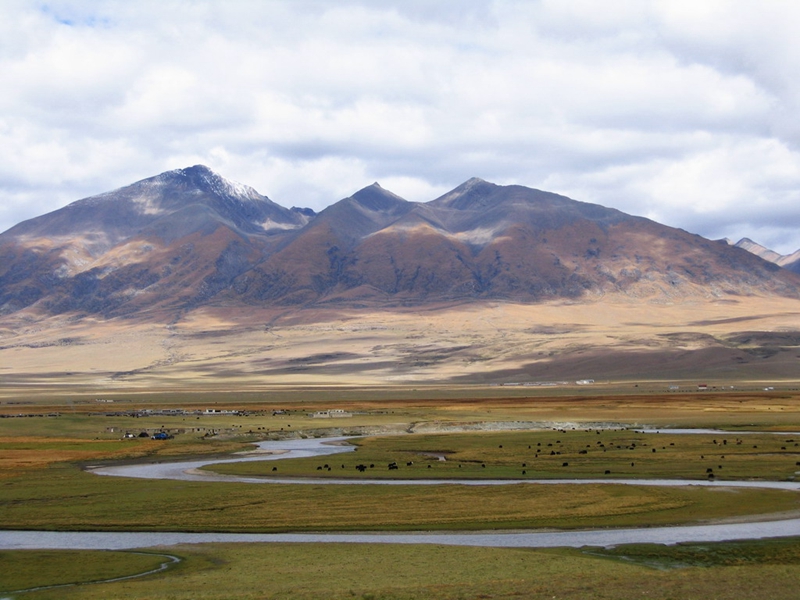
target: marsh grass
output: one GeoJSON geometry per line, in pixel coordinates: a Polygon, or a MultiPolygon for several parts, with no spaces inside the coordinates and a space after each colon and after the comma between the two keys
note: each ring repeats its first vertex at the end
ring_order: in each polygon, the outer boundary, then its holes
{"type": "MultiPolygon", "coordinates": [[[[143,480],[97,476],[80,469],[79,463],[106,457],[148,458],[241,448],[241,440],[157,442],[150,440],[88,440],[41,437],[0,439],[4,460],[21,452],[39,458],[36,468],[23,464],[7,469],[0,484],[0,527],[15,529],[229,531],[312,531],[492,529],[554,527],[565,528],[675,524],[717,518],[800,509],[798,493],[776,490],[680,487],[669,488],[603,485],[548,486],[524,484],[496,486],[267,485],[143,480]]],[[[357,452],[312,459],[298,459],[218,465],[215,470],[263,475],[277,465],[279,476],[323,476],[427,478],[555,478],[600,477],[609,469],[612,477],[704,478],[708,467],[722,478],[787,478],[796,471],[794,440],[787,435],[688,435],[640,434],[626,431],[542,431],[394,436],[359,439],[357,452]],[[356,464],[376,465],[361,474],[355,468],[356,464]],[[399,470],[388,471],[387,462],[398,462],[399,470]],[[330,469],[317,470],[327,463],[330,469]]]]}
{"type": "Polygon", "coordinates": [[[0,527],[10,529],[80,530],[261,531],[457,530],[504,529],[550,527],[567,528],[674,524],[714,518],[794,510],[800,507],[797,493],[783,490],[649,487],[618,485],[536,485],[524,484],[497,486],[270,485],[144,480],[96,476],[64,462],[0,481],[0,527]]]}
{"type": "Polygon", "coordinates": [[[607,548],[587,550],[590,554],[661,569],[671,569],[691,567],[737,566],[758,565],[800,565],[800,541],[796,538],[719,543],[684,543],[668,546],[649,544],[633,544],[607,548]]]}
{"type": "Polygon", "coordinates": [[[320,458],[286,459],[275,461],[217,464],[205,468],[216,472],[252,476],[420,479],[505,479],[646,478],[739,480],[743,479],[782,480],[792,479],[800,470],[800,436],[789,434],[697,434],[637,433],[633,431],[571,431],[464,433],[372,437],[352,441],[359,447],[356,452],[320,458]],[[362,473],[355,469],[358,464],[368,466],[362,473]],[[388,464],[397,463],[398,469],[389,471],[388,464]]]}
{"type": "MultiPolygon", "coordinates": [[[[235,418],[205,421],[240,431],[233,439],[206,439],[183,434],[168,443],[121,439],[106,427],[132,428],[163,425],[154,421],[69,414],[56,418],[0,419],[0,528],[66,530],[285,531],[456,530],[638,526],[689,523],[712,518],[796,510],[798,494],[776,490],[652,488],[617,485],[556,486],[510,485],[497,487],[439,486],[400,486],[258,485],[139,480],[94,476],[79,467],[105,460],[159,460],[166,457],[218,454],[246,447],[248,427],[235,418]]],[[[170,571],[143,579],[32,592],[24,598],[146,599],[371,599],[543,598],[774,599],[797,598],[799,540],[722,544],[538,550],[420,546],[249,544],[184,546],[173,550],[187,560],[170,571]]],[[[248,467],[279,468],[277,475],[362,477],[353,467],[368,460],[377,465],[362,476],[522,478],[523,461],[529,478],[600,477],[663,477],[706,478],[711,467],[717,479],[787,479],[800,469],[793,435],[746,436],[733,433],[713,436],[673,436],[624,432],[547,432],[420,435],[362,440],[356,453],[324,458],[338,469],[316,471],[322,459],[286,460],[248,467]],[[392,461],[400,464],[397,472],[385,468],[392,461]],[[447,461],[421,453],[443,453],[447,461]],[[634,471],[621,469],[634,461],[634,471]]],[[[647,397],[470,401],[397,404],[397,413],[365,418],[373,423],[412,420],[511,420],[519,418],[599,418],[754,428],[747,422],[797,430],[796,395],[780,415],[772,398],[733,396],[659,396],[647,397]]],[[[113,567],[123,574],[140,571],[135,555],[124,553],[14,551],[0,553],[0,575],[25,576],[39,586],[53,581],[94,581],[93,569],[113,567]]],[[[252,427],[309,428],[332,425],[293,415],[246,422],[252,427]]],[[[326,393],[333,403],[340,393],[326,393]]]]}
{"type": "Polygon", "coordinates": [[[800,579],[799,540],[793,539],[751,543],[621,547],[611,551],[593,548],[540,550],[427,546],[340,544],[215,544],[182,546],[169,549],[185,559],[178,569],[144,579],[55,590],[29,595],[35,600],[57,598],[90,600],[123,598],[137,600],[160,598],[203,600],[312,599],[456,600],[481,598],[590,599],[655,598],[659,600],[700,598],[757,600],[796,598],[796,582],[800,579]],[[654,568],[629,557],[646,556],[648,560],[681,561],[685,557],[709,555],[712,559],[675,568],[654,568]],[[745,560],[725,558],[739,555],[753,558],[745,560]]]}
{"type": "Polygon", "coordinates": [[[47,550],[26,550],[12,551],[0,550],[0,592],[8,592],[46,586],[54,586],[105,580],[133,575],[157,569],[164,561],[164,555],[118,551],[69,551],[47,550]]]}
{"type": "Polygon", "coordinates": [[[18,475],[28,470],[66,462],[83,463],[106,460],[137,460],[146,459],[155,460],[161,457],[191,457],[200,454],[221,454],[252,449],[250,444],[241,440],[205,440],[194,437],[183,436],[168,443],[152,440],[148,438],[120,439],[118,435],[111,439],[70,437],[54,437],[20,436],[0,436],[0,480],[18,475]]]}

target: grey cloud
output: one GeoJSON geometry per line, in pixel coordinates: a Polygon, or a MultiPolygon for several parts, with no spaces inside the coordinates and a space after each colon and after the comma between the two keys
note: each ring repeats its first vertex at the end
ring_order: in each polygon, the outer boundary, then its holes
{"type": "Polygon", "coordinates": [[[800,234],[790,235],[798,218],[800,179],[800,127],[796,123],[800,86],[794,75],[800,48],[792,28],[800,14],[791,4],[693,6],[668,1],[595,3],[455,0],[246,2],[165,2],[79,1],[48,2],[46,11],[23,2],[0,6],[0,76],[10,84],[0,103],[0,229],[87,195],[101,192],[162,171],[202,162],[232,178],[251,185],[280,203],[320,208],[376,180],[395,181],[422,200],[475,176],[500,183],[518,183],[645,215],[709,236],[751,237],[766,245],[800,247],[800,234]]]}

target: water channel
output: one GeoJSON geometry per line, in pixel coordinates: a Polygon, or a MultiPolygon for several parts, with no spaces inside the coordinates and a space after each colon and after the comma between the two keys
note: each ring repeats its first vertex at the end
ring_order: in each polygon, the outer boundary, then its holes
{"type": "MultiPolygon", "coordinates": [[[[649,543],[672,544],[683,542],[704,542],[800,536],[800,518],[742,523],[579,531],[449,533],[275,534],[183,533],[157,532],[72,532],[0,531],[0,549],[126,549],[198,543],[233,542],[382,543],[509,547],[611,546],[632,543],[649,543]]],[[[581,484],[613,484],[663,486],[757,487],[800,491],[800,482],[739,481],[629,480],[578,479],[570,480],[407,480],[237,477],[197,470],[202,466],[224,462],[270,460],[299,457],[324,456],[351,451],[355,448],[346,444],[346,438],[318,438],[261,442],[257,451],[234,458],[93,468],[92,472],[98,475],[194,481],[331,485],[440,485],[581,484]]],[[[702,433],[728,433],[703,429],[702,433]]],[[[695,429],[686,433],[701,433],[695,429]]]]}
{"type": "MultiPolygon", "coordinates": [[[[479,486],[527,484],[553,485],[568,484],[605,484],[659,486],[682,486],[739,487],[781,489],[800,491],[800,482],[788,481],[728,481],[668,479],[514,479],[421,479],[315,478],[245,477],[198,470],[203,466],[231,462],[263,461],[304,457],[325,456],[354,451],[356,447],[346,443],[351,438],[339,437],[335,438],[318,438],[260,442],[256,444],[260,449],[253,453],[245,453],[230,459],[210,459],[180,462],[130,465],[94,468],[89,470],[97,475],[129,477],[148,479],[163,479],[187,481],[230,482],[261,484],[334,485],[461,485],[479,486]]],[[[702,433],[721,433],[711,430],[701,430],[702,433]]],[[[682,432],[695,432],[695,430],[676,430],[682,432]]]]}
{"type": "Polygon", "coordinates": [[[674,544],[684,542],[706,542],[800,536],[800,519],[767,522],[708,525],[577,531],[506,533],[497,532],[475,533],[423,533],[383,534],[379,533],[351,534],[258,534],[139,532],[68,532],[0,531],[0,549],[102,549],[113,550],[206,543],[358,543],[423,544],[494,547],[556,547],[611,546],[634,543],[674,544]]]}

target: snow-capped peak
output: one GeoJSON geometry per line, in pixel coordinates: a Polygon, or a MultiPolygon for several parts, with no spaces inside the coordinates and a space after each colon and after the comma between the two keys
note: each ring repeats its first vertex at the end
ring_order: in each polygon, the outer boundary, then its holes
{"type": "Polygon", "coordinates": [[[217,195],[241,201],[261,201],[265,198],[253,188],[244,184],[234,181],[225,178],[204,165],[195,165],[195,166],[183,169],[179,169],[173,172],[182,175],[186,177],[193,178],[200,186],[217,195]]]}

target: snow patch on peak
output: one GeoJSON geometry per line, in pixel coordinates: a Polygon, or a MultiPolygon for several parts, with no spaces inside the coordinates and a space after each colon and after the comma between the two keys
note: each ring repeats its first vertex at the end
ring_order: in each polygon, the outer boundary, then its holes
{"type": "Polygon", "coordinates": [[[189,167],[167,171],[153,178],[138,183],[150,186],[159,187],[173,183],[178,179],[187,179],[193,184],[202,190],[226,198],[241,201],[261,201],[265,198],[253,188],[244,184],[230,180],[220,175],[205,165],[200,164],[189,167]]]}
{"type": "Polygon", "coordinates": [[[220,196],[242,201],[260,201],[265,198],[253,188],[244,184],[223,177],[209,168],[203,165],[197,165],[180,171],[186,176],[194,177],[212,192],[220,196]]]}
{"type": "Polygon", "coordinates": [[[224,178],[219,177],[210,180],[210,184],[217,186],[217,190],[224,194],[241,199],[254,200],[261,200],[261,196],[254,188],[238,182],[229,180],[224,178]]]}

